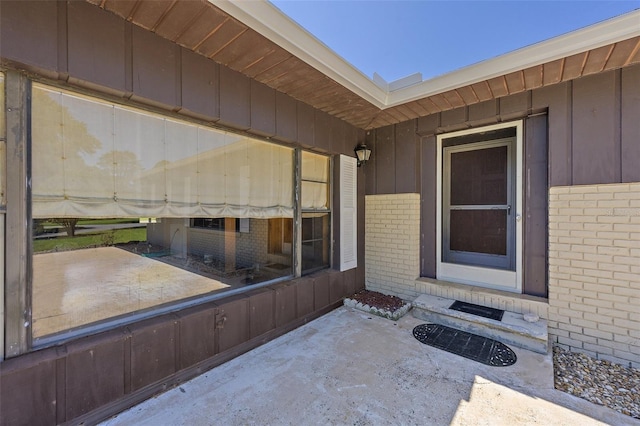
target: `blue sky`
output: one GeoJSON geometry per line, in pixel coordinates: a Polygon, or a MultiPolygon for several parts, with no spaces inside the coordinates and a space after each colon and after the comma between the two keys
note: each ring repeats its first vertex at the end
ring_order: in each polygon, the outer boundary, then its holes
{"type": "Polygon", "coordinates": [[[370,78],[376,72],[389,82],[417,72],[422,73],[423,80],[434,77],[607,19],[640,8],[640,0],[596,1],[444,1],[300,0],[271,0],[274,5],[370,78]]]}

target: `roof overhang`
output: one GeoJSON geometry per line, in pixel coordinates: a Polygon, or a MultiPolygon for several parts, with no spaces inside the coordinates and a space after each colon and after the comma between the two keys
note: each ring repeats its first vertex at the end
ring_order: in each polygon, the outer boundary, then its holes
{"type": "Polygon", "coordinates": [[[408,87],[392,91],[386,91],[295,22],[266,0],[252,1],[208,0],[208,1],[286,50],[382,110],[388,108],[515,72],[636,37],[640,36],[640,9],[573,32],[569,33],[439,76],[408,87]]]}

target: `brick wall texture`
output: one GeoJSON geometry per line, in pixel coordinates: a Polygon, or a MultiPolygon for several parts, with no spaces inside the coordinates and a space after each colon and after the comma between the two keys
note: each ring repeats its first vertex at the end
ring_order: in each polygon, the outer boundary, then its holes
{"type": "Polygon", "coordinates": [[[640,367],[640,183],[625,184],[554,187],[550,189],[549,222],[549,332],[554,342],[565,348],[627,365],[640,367]]]}
{"type": "Polygon", "coordinates": [[[405,194],[371,195],[365,197],[365,242],[366,248],[365,261],[366,289],[398,296],[404,299],[413,301],[417,295],[415,279],[420,276],[420,194],[410,193],[405,194]]]}

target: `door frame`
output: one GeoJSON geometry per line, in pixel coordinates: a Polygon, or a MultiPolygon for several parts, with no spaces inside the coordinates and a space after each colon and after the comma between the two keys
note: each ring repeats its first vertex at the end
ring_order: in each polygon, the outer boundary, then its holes
{"type": "Polygon", "coordinates": [[[438,280],[449,281],[518,293],[522,293],[523,217],[523,179],[522,175],[523,165],[523,120],[516,121],[437,135],[436,188],[436,276],[438,280]],[[443,225],[443,139],[483,132],[496,130],[514,127],[516,131],[515,144],[515,206],[514,210],[515,218],[515,271],[476,266],[447,263],[443,261],[443,225]]]}

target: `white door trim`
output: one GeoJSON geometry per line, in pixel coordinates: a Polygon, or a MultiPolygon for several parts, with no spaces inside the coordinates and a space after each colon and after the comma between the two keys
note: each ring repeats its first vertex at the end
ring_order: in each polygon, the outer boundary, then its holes
{"type": "Polygon", "coordinates": [[[523,163],[523,121],[519,121],[499,124],[438,135],[437,139],[436,224],[436,275],[437,279],[513,292],[522,293],[522,256],[523,240],[522,236],[523,224],[523,181],[522,177],[523,163]],[[442,262],[442,186],[443,158],[442,139],[495,130],[506,128],[516,128],[516,174],[515,179],[516,191],[515,216],[516,220],[515,225],[515,271],[511,271],[442,262]]]}

